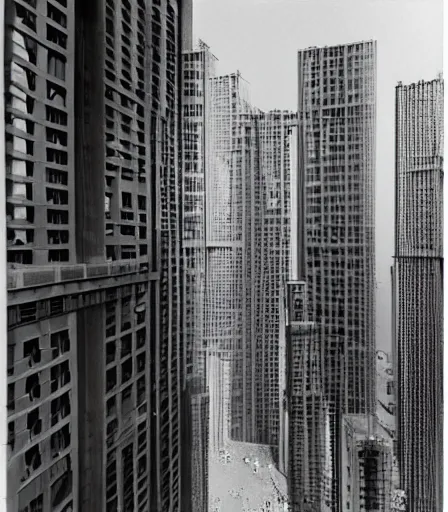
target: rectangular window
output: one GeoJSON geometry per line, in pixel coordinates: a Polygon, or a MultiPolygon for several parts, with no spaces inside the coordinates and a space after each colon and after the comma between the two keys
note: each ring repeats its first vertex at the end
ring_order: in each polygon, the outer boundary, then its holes
{"type": "Polygon", "coordinates": [[[61,54],[52,50],[48,50],[47,65],[47,73],[63,81],[65,80],[66,74],[66,69],[65,71],[66,63],[66,58],[61,54]]]}

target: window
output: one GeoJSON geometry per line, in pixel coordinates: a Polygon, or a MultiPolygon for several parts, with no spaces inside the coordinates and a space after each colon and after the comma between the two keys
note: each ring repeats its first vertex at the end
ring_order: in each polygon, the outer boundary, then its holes
{"type": "Polygon", "coordinates": [[[67,205],[68,203],[68,192],[67,190],[55,189],[47,187],[46,190],[46,199],[48,204],[55,205],[67,205]]]}
{"type": "Polygon", "coordinates": [[[16,11],[16,16],[21,20],[23,25],[29,28],[33,31],[36,32],[36,15],[21,5],[17,3],[15,3],[16,11]]]}
{"type": "Polygon", "coordinates": [[[40,419],[39,408],[35,408],[35,409],[28,413],[27,416],[27,429],[29,430],[31,438],[41,433],[42,429],[42,420],[40,419]]]}
{"type": "Polygon", "coordinates": [[[106,364],[109,364],[115,361],[116,353],[116,344],[115,339],[114,341],[108,342],[106,345],[106,364]]]}
{"type": "Polygon", "coordinates": [[[55,106],[64,107],[66,106],[66,90],[62,87],[58,85],[51,82],[47,81],[47,99],[51,100],[55,106]]]}
{"type": "Polygon", "coordinates": [[[35,338],[24,342],[23,349],[23,355],[24,359],[28,359],[29,368],[35,364],[41,362],[41,351],[39,345],[39,338],[35,338]]]}
{"type": "Polygon", "coordinates": [[[46,168],[46,181],[50,183],[53,183],[57,184],[66,185],[68,184],[68,176],[66,172],[49,168],[46,168]]]}
{"type": "Polygon", "coordinates": [[[34,399],[39,398],[40,398],[41,394],[41,392],[39,380],[39,374],[35,373],[37,374],[30,375],[26,380],[25,391],[29,396],[30,401],[34,401],[34,399]]]}
{"type": "Polygon", "coordinates": [[[67,37],[63,32],[48,24],[47,25],[47,40],[58,46],[62,47],[62,48],[66,49],[67,45],[67,37]]]}
{"type": "Polygon", "coordinates": [[[70,338],[68,333],[68,329],[53,333],[51,336],[51,347],[53,350],[53,359],[55,359],[61,355],[66,353],[70,351],[70,338]]]}
{"type": "Polygon", "coordinates": [[[37,444],[25,452],[25,463],[27,467],[27,476],[30,476],[30,473],[35,470],[40,466],[42,462],[41,460],[41,456],[38,443],[37,444]]]}
{"type": "MultiPolygon", "coordinates": [[[[67,145],[67,133],[63,131],[54,129],[52,128],[47,128],[46,131],[46,141],[59,146],[63,146],[66,147],[67,145]]],[[[54,112],[62,112],[55,109],[53,109],[54,112]]]]}
{"type": "Polygon", "coordinates": [[[52,393],[63,387],[69,383],[71,379],[71,376],[69,366],[69,361],[65,361],[58,365],[51,367],[51,391],[52,393]]]}
{"type": "Polygon", "coordinates": [[[55,149],[51,148],[47,148],[46,151],[46,156],[47,162],[51,163],[55,163],[59,165],[67,165],[68,161],[68,155],[66,151],[62,151],[55,149]]]}
{"type": "Polygon", "coordinates": [[[67,27],[67,18],[65,14],[57,8],[51,4],[52,3],[47,2],[47,17],[52,20],[54,21],[62,27],[65,28],[67,27]]]}
{"type": "Polygon", "coordinates": [[[64,210],[56,210],[48,209],[47,212],[47,222],[50,224],[68,224],[68,211],[64,210]]]}
{"type": "Polygon", "coordinates": [[[48,253],[48,261],[51,262],[68,262],[69,260],[69,251],[68,249],[64,249],[62,250],[49,250],[48,253]]]}
{"type": "Polygon", "coordinates": [[[47,70],[48,74],[52,75],[60,80],[65,81],[65,74],[66,58],[61,54],[52,50],[48,50],[47,65],[47,70]]]}
{"type": "Polygon", "coordinates": [[[59,421],[63,419],[69,415],[71,411],[69,392],[66,393],[55,399],[51,403],[51,426],[56,425],[59,421]]]}
{"type": "Polygon", "coordinates": [[[51,506],[56,509],[69,495],[72,491],[72,473],[69,468],[69,471],[63,474],[51,487],[51,506]]]}
{"type": "Polygon", "coordinates": [[[67,244],[69,241],[69,231],[62,230],[48,230],[47,233],[48,244],[52,245],[63,244],[67,244]]]}
{"type": "Polygon", "coordinates": [[[125,208],[132,208],[132,193],[122,192],[122,207],[125,208]]]}
{"type": "Polygon", "coordinates": [[[68,423],[63,428],[51,435],[51,452],[52,458],[58,457],[70,444],[70,437],[71,439],[70,431],[70,427],[68,423]]]}

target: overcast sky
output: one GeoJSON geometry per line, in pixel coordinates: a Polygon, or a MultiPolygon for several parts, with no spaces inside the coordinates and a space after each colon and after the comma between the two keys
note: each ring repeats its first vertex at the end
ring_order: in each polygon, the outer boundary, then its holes
{"type": "Polygon", "coordinates": [[[435,78],[442,69],[443,45],[443,0],[194,0],[194,36],[204,40],[218,59],[218,73],[223,74],[239,70],[244,78],[250,82],[252,104],[264,110],[279,108],[297,110],[297,50],[313,46],[325,46],[371,39],[377,40],[377,96],[378,100],[377,119],[377,173],[376,177],[377,195],[376,222],[377,280],[378,284],[377,303],[377,347],[390,351],[391,333],[391,308],[390,269],[394,247],[394,90],[396,82],[411,83],[421,79],[428,80],[435,78]]]}

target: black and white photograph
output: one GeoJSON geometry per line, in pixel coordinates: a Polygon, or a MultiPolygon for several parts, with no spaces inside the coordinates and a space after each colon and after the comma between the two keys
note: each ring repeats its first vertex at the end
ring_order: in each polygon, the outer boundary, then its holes
{"type": "Polygon", "coordinates": [[[0,200],[5,206],[0,217],[0,381],[0,512],[444,512],[444,155],[443,0],[0,0],[0,92],[0,130],[5,134],[0,146],[0,200]]]}

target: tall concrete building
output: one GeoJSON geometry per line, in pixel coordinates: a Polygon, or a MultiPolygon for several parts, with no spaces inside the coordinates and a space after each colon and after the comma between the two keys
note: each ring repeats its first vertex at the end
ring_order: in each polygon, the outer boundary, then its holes
{"type": "Polygon", "coordinates": [[[243,217],[248,206],[244,201],[243,190],[245,176],[243,169],[247,159],[243,158],[241,116],[251,111],[248,99],[248,86],[239,73],[214,77],[210,79],[211,97],[210,151],[212,155],[205,185],[207,215],[205,227],[206,250],[205,335],[204,339],[212,365],[207,373],[209,382],[211,415],[210,432],[213,446],[218,449],[222,446],[228,436],[241,440],[246,434],[247,427],[245,410],[249,414],[253,407],[245,401],[246,378],[243,372],[244,331],[243,326],[246,319],[243,271],[244,249],[243,234],[244,228],[243,217]],[[222,379],[226,374],[231,380],[223,384],[222,379]]]}
{"type": "Polygon", "coordinates": [[[205,190],[207,175],[210,164],[210,77],[214,75],[215,58],[205,43],[200,41],[197,50],[191,49],[183,53],[182,143],[183,147],[182,204],[182,232],[183,284],[184,298],[182,331],[183,335],[183,363],[182,373],[184,401],[184,434],[182,438],[183,466],[185,475],[191,478],[183,478],[183,510],[199,511],[208,511],[208,465],[209,397],[207,379],[207,348],[204,339],[205,333],[206,253],[206,195],[205,190]]]}
{"type": "Polygon", "coordinates": [[[374,221],[375,130],[376,124],[376,43],[371,41],[324,48],[311,48],[298,52],[299,87],[298,126],[298,173],[294,193],[298,199],[297,221],[295,226],[297,243],[297,279],[307,282],[308,298],[308,318],[320,326],[322,337],[322,387],[330,420],[331,471],[332,485],[331,501],[332,510],[339,510],[340,463],[339,444],[341,424],[340,419],[343,413],[366,413],[375,411],[375,266],[374,221]]]}
{"type": "MultiPolygon", "coordinates": [[[[277,451],[280,440],[280,356],[282,285],[289,277],[289,202],[292,129],[297,117],[290,112],[276,111],[263,113],[249,104],[247,85],[238,74],[211,78],[211,123],[210,132],[211,158],[206,187],[207,284],[206,289],[209,336],[208,347],[218,358],[213,358],[214,363],[229,361],[231,374],[231,389],[228,393],[230,404],[223,407],[223,411],[229,411],[228,427],[220,427],[219,431],[228,431],[231,438],[236,440],[269,444],[277,451]]],[[[210,372],[217,377],[226,372],[222,369],[210,372]]],[[[221,405],[215,404],[212,409],[221,411],[221,405]]]]}
{"type": "Polygon", "coordinates": [[[308,321],[306,282],[294,280],[287,283],[286,372],[287,377],[286,396],[288,450],[286,454],[287,459],[288,491],[291,509],[295,512],[320,512],[331,511],[332,489],[332,470],[333,472],[330,430],[331,412],[324,388],[325,363],[322,328],[318,324],[308,321]]]}
{"type": "Polygon", "coordinates": [[[408,512],[442,511],[443,464],[442,460],[443,414],[443,170],[443,81],[440,77],[432,81],[406,85],[399,84],[396,89],[396,206],[395,261],[393,273],[394,347],[397,370],[398,453],[401,489],[405,494],[408,512]]]}
{"type": "Polygon", "coordinates": [[[179,166],[181,30],[182,4],[172,0],[123,2],[120,9],[113,0],[88,2],[36,1],[24,4],[10,0],[6,6],[6,170],[8,247],[8,430],[9,434],[8,505],[13,510],[178,510],[180,506],[180,397],[182,355],[180,348],[180,175],[179,166]]]}
{"type": "Polygon", "coordinates": [[[255,388],[254,441],[275,447],[281,445],[281,420],[280,415],[282,396],[280,389],[285,377],[285,372],[280,355],[284,334],[284,285],[291,276],[290,247],[290,225],[291,211],[290,196],[291,174],[296,172],[295,154],[290,147],[295,145],[294,128],[297,122],[297,115],[287,111],[273,111],[258,114],[252,119],[253,135],[257,144],[258,158],[254,163],[260,167],[259,172],[260,185],[258,201],[253,207],[253,215],[260,220],[260,229],[258,239],[251,240],[254,254],[259,254],[259,261],[252,262],[252,293],[257,301],[252,313],[255,324],[254,336],[248,337],[250,344],[255,338],[255,388]]]}

